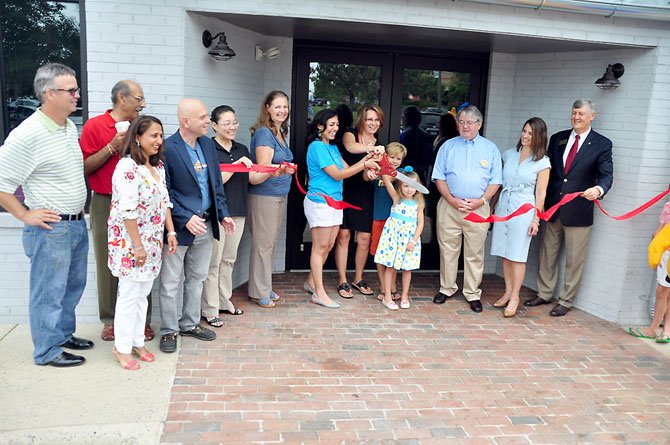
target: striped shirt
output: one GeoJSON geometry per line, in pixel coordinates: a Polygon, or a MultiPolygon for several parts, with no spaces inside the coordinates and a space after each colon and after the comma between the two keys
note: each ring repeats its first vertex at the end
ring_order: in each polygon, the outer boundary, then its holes
{"type": "Polygon", "coordinates": [[[19,185],[23,186],[25,197],[25,204],[32,209],[48,209],[63,214],[77,214],[83,210],[87,195],[83,169],[83,156],[79,146],[76,126],[68,119],[65,126],[60,126],[38,109],[9,134],[0,150],[0,192],[14,193],[19,185]]]}

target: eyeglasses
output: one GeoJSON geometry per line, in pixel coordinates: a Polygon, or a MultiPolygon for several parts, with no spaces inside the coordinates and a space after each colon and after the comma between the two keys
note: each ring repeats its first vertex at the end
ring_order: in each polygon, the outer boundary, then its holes
{"type": "Polygon", "coordinates": [[[458,123],[459,126],[464,127],[471,127],[479,123],[480,122],[479,120],[471,121],[465,121],[459,120],[458,123]]]}
{"type": "Polygon", "coordinates": [[[72,88],[68,89],[60,88],[55,88],[51,90],[58,91],[62,91],[67,92],[73,97],[80,93],[80,88],[72,88]]]}
{"type": "Polygon", "coordinates": [[[217,124],[224,128],[239,127],[240,123],[236,120],[234,121],[225,121],[217,124]]]}
{"type": "Polygon", "coordinates": [[[142,103],[142,102],[146,102],[145,98],[146,97],[133,95],[131,94],[126,95],[129,97],[133,97],[135,99],[139,102],[142,103]]]}

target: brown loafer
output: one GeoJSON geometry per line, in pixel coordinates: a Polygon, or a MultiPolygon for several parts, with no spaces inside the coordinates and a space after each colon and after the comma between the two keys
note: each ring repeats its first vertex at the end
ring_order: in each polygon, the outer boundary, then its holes
{"type": "Polygon", "coordinates": [[[145,337],[145,341],[152,341],[155,335],[153,330],[149,324],[148,323],[145,327],[144,335],[145,337]]]}
{"type": "Polygon", "coordinates": [[[114,326],[112,325],[104,325],[101,333],[101,337],[103,341],[114,341],[115,337],[114,332],[114,326]]]}

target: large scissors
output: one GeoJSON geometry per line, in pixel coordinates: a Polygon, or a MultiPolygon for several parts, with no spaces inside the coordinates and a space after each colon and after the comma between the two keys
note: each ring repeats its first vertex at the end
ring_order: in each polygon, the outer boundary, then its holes
{"type": "Polygon", "coordinates": [[[380,167],[379,175],[388,175],[397,179],[404,183],[409,185],[414,188],[419,192],[423,194],[429,194],[429,191],[426,187],[392,167],[389,162],[386,154],[384,154],[380,161],[377,162],[380,167]]]}

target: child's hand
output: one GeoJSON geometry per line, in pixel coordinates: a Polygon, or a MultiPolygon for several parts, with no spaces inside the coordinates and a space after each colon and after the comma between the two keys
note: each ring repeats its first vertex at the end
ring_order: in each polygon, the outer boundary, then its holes
{"type": "Polygon", "coordinates": [[[379,176],[376,170],[372,169],[366,169],[364,173],[369,181],[375,180],[379,176]]]}

